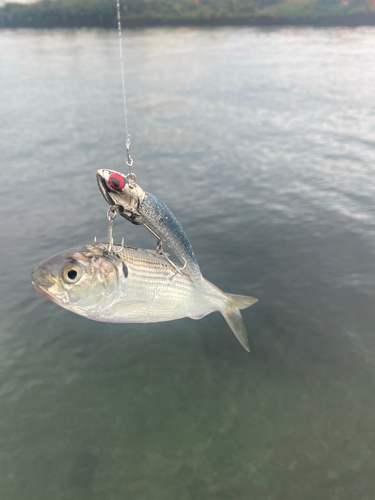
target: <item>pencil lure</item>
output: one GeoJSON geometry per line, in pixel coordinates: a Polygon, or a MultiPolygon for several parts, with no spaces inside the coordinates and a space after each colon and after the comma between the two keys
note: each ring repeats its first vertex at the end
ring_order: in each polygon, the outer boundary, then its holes
{"type": "Polygon", "coordinates": [[[144,323],[168,321],[186,317],[199,319],[214,311],[220,311],[244,348],[249,351],[246,329],[239,310],[250,306],[259,300],[252,297],[233,295],[223,292],[206,280],[208,293],[202,292],[185,269],[179,275],[164,258],[155,251],[113,245],[113,249],[110,253],[106,244],[97,243],[79,248],[63,252],[41,263],[32,273],[32,284],[36,290],[62,307],[87,318],[97,321],[119,323],[144,323]]]}

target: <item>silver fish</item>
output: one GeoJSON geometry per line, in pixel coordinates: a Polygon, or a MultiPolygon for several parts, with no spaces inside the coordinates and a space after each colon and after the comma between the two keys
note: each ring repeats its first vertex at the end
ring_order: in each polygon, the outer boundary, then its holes
{"type": "Polygon", "coordinates": [[[145,323],[167,321],[187,317],[199,319],[214,311],[220,311],[244,348],[249,351],[246,329],[240,311],[257,302],[256,298],[225,293],[207,281],[209,293],[205,293],[199,290],[189,274],[185,271],[177,275],[175,270],[164,258],[154,251],[114,245],[109,253],[107,244],[97,243],[77,249],[68,250],[45,261],[32,271],[32,283],[35,289],[62,307],[92,320],[117,323],[145,323]]]}
{"type": "Polygon", "coordinates": [[[119,214],[134,224],[143,225],[152,232],[158,240],[158,247],[162,252],[162,239],[166,242],[169,247],[183,263],[184,268],[197,283],[202,277],[201,272],[192,247],[184,230],[176,218],[167,206],[153,195],[144,191],[135,181],[129,181],[128,177],[122,173],[106,169],[97,170],[97,179],[100,190],[106,200],[111,206],[116,206],[119,214]]]}

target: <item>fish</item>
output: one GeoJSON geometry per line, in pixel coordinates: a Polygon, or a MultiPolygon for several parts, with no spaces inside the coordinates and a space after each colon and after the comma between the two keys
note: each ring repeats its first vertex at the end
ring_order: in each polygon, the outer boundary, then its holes
{"type": "Polygon", "coordinates": [[[142,249],[113,244],[110,251],[106,243],[96,243],[73,249],[67,250],[44,261],[32,271],[32,284],[37,291],[63,308],[92,320],[111,323],[147,323],[167,321],[188,317],[198,320],[215,311],[220,311],[238,340],[246,350],[250,352],[246,329],[240,311],[258,302],[257,298],[226,293],[207,281],[207,292],[201,292],[187,271],[182,269],[181,275],[159,254],[154,250],[142,249]]]}
{"type": "Polygon", "coordinates": [[[164,240],[168,246],[180,260],[186,270],[197,284],[202,280],[202,274],[196,258],[191,244],[183,228],[169,208],[160,200],[153,195],[145,191],[133,180],[129,180],[128,176],[116,171],[107,169],[101,169],[97,171],[97,180],[100,190],[108,204],[115,207],[120,215],[132,223],[138,225],[143,225],[153,233],[158,240],[158,249],[162,251],[162,241],[164,240]]]}

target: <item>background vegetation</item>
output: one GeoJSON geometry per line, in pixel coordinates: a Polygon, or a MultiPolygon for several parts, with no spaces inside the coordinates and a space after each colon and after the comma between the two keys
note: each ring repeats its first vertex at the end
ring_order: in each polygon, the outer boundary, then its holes
{"type": "MultiPolygon", "coordinates": [[[[375,9],[369,0],[351,0],[347,5],[338,0],[303,0],[286,2],[282,0],[201,0],[200,5],[188,0],[126,0],[122,5],[124,26],[143,26],[171,24],[179,25],[206,24],[250,24],[254,25],[279,24],[353,25],[375,24],[375,9]]],[[[116,27],[116,17],[115,0],[40,0],[30,4],[6,3],[0,10],[0,28],[15,27],[112,27],[116,27]]]]}

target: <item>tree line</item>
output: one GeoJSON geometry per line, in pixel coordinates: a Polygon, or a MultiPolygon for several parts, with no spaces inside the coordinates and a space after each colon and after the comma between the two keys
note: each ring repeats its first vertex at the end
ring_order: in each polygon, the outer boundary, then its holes
{"type": "MultiPolygon", "coordinates": [[[[282,0],[201,0],[200,3],[188,0],[122,0],[122,17],[124,26],[180,25],[231,24],[250,24],[254,25],[279,24],[314,24],[327,25],[331,24],[344,25],[375,24],[375,9],[369,0],[350,0],[348,5],[339,0],[304,0],[289,2],[282,0]]],[[[66,27],[100,27],[111,28],[117,26],[115,0],[40,0],[30,4],[6,3],[0,10],[0,28],[24,27],[43,28],[66,27]]]]}

